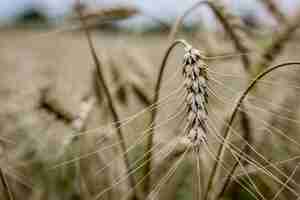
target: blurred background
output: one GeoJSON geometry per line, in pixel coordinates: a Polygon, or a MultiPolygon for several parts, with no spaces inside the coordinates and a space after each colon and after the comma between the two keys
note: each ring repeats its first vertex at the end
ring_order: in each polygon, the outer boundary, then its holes
{"type": "MultiPolygon", "coordinates": [[[[176,18],[180,14],[196,2],[196,0],[179,1],[167,0],[159,2],[159,4],[149,0],[136,1],[116,0],[87,0],[84,1],[87,6],[95,8],[104,8],[115,7],[121,5],[128,5],[136,8],[143,14],[139,14],[131,19],[121,23],[123,27],[131,29],[146,29],[152,26],[157,26],[157,24],[147,17],[142,15],[144,14],[156,17],[167,23],[172,23],[176,18]]],[[[11,25],[17,23],[22,23],[22,19],[27,16],[32,14],[33,12],[44,18],[49,23],[55,25],[63,22],[64,18],[72,13],[72,9],[75,3],[75,0],[66,0],[62,1],[56,0],[13,0],[11,1],[1,1],[0,6],[0,22],[2,26],[7,25],[11,25]]],[[[262,24],[274,24],[274,21],[259,0],[246,0],[242,1],[234,0],[223,0],[231,8],[233,12],[243,17],[247,17],[250,15],[262,24]]],[[[206,25],[213,26],[212,22],[214,21],[212,15],[208,9],[204,7],[197,10],[191,14],[185,22],[185,24],[192,26],[197,24],[201,18],[205,17],[206,25]]],[[[294,15],[300,3],[296,0],[287,0],[283,1],[275,0],[274,1],[286,15],[294,15]]]]}
{"type": "MultiPolygon", "coordinates": [[[[149,107],[153,102],[154,90],[160,65],[167,48],[174,39],[183,38],[210,58],[209,65],[212,86],[220,98],[230,99],[224,103],[211,95],[210,100],[221,121],[215,122],[218,132],[223,131],[234,102],[252,78],[271,64],[299,59],[300,0],[211,0],[224,6],[216,7],[220,14],[216,14],[208,5],[200,6],[184,18],[181,25],[174,31],[174,25],[177,19],[200,0],[81,0],[79,6],[76,0],[0,0],[0,195],[0,199],[9,200],[31,199],[36,200],[54,200],[101,199],[110,200],[129,199],[136,200],[129,182],[118,139],[113,124],[114,119],[108,106],[103,86],[99,85],[94,63],[81,20],[85,22],[90,33],[95,50],[100,59],[102,70],[120,119],[126,119],[144,109],[149,108],[122,125],[130,161],[135,169],[133,176],[140,183],[137,187],[145,197],[149,194],[143,181],[145,174],[143,163],[146,150],[146,137],[137,145],[137,140],[149,125],[152,111],[149,107]],[[238,43],[228,31],[228,25],[238,39],[238,43]],[[220,16],[229,21],[229,25],[220,22],[220,16]],[[222,83],[213,82],[214,78],[222,83]]],[[[242,174],[236,178],[246,185],[254,194],[250,194],[237,183],[231,182],[224,195],[218,199],[262,199],[257,189],[268,199],[295,199],[300,191],[300,174],[297,170],[300,143],[299,124],[299,97],[297,92],[300,87],[299,71],[291,69],[274,73],[267,81],[272,84],[258,84],[247,103],[261,107],[261,111],[246,105],[249,125],[245,128],[245,122],[240,115],[234,127],[241,136],[251,131],[253,147],[264,156],[264,160],[251,151],[248,155],[264,166],[271,162],[290,161],[279,168],[287,175],[285,177],[273,168],[269,171],[282,182],[261,173],[254,165],[244,164],[257,188],[250,184],[240,167],[236,173],[242,174]],[[261,123],[260,118],[270,124],[272,133],[281,128],[292,141],[282,139],[276,134],[268,134],[268,125],[261,123]],[[290,183],[288,177],[292,173],[294,182],[290,183]]],[[[153,170],[150,174],[153,188],[176,162],[186,147],[178,145],[171,153],[168,143],[182,136],[182,119],[169,120],[170,115],[177,111],[183,100],[182,95],[174,95],[164,104],[158,105],[157,124],[163,125],[155,131],[154,143],[157,149],[153,150],[153,170]]],[[[161,185],[154,199],[193,200],[195,159],[190,154],[167,183],[161,185]]],[[[179,73],[184,53],[183,49],[175,48],[168,61],[160,96],[165,97],[173,93],[183,81],[179,73]]],[[[202,166],[200,171],[204,189],[214,160],[205,151],[201,151],[202,166]]],[[[213,188],[210,199],[215,199],[227,173],[222,171],[213,188]]],[[[234,158],[227,151],[226,162],[230,167],[234,165],[234,158]]],[[[244,142],[234,137],[232,141],[242,149],[244,142]]],[[[214,141],[211,147],[217,147],[221,143],[214,141]]]]}

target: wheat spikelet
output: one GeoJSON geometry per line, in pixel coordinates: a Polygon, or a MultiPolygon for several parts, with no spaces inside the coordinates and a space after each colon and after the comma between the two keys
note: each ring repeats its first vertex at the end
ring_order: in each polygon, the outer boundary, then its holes
{"type": "Polygon", "coordinates": [[[193,146],[197,147],[201,144],[206,141],[207,127],[207,119],[208,113],[206,108],[208,103],[207,98],[208,97],[207,92],[207,65],[203,60],[200,53],[197,49],[192,48],[191,46],[186,46],[186,53],[184,56],[183,65],[183,75],[185,79],[185,88],[187,93],[185,101],[188,115],[187,122],[185,130],[187,131],[187,137],[190,142],[193,146]]]}

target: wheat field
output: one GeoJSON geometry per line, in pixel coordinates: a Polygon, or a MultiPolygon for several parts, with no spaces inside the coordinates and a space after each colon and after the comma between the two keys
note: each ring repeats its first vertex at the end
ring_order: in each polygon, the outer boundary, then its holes
{"type": "Polygon", "coordinates": [[[34,200],[57,199],[149,200],[168,199],[184,200],[251,199],[298,199],[300,195],[300,175],[298,170],[300,157],[299,117],[300,64],[299,51],[299,15],[286,17],[271,1],[262,0],[268,11],[279,22],[276,31],[258,29],[241,23],[239,18],[231,14],[226,6],[221,6],[213,1],[202,1],[184,13],[172,24],[167,25],[160,31],[138,33],[119,30],[104,30],[100,28],[90,28],[90,18],[111,17],[115,20],[126,18],[140,11],[132,9],[101,10],[91,14],[79,6],[74,9],[78,28],[70,30],[53,27],[35,28],[24,26],[4,28],[0,30],[0,103],[0,134],[0,177],[1,199],[8,200],[30,199],[34,200]],[[211,8],[220,26],[217,31],[205,31],[200,28],[185,32],[181,24],[185,17],[200,6],[207,6],[211,8]]]}

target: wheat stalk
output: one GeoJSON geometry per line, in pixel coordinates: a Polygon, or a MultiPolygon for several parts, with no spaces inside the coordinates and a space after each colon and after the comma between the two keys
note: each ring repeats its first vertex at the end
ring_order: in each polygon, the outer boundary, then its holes
{"type": "MultiPolygon", "coordinates": [[[[162,80],[167,62],[168,59],[173,49],[179,44],[183,45],[185,47],[189,46],[186,41],[182,40],[175,40],[167,49],[164,55],[161,65],[160,65],[158,77],[156,82],[154,98],[152,103],[156,105],[159,99],[159,93],[161,86],[162,80]]],[[[153,145],[153,140],[154,130],[152,129],[147,139],[146,152],[150,151],[149,153],[145,159],[149,160],[145,167],[145,171],[144,174],[148,174],[151,170],[152,160],[152,154],[151,149],[153,145]]],[[[145,193],[148,194],[151,189],[151,177],[147,176],[145,180],[144,189],[145,193]]],[[[151,113],[151,115],[150,126],[156,127],[155,126],[155,121],[157,113],[157,107],[154,107],[154,108],[151,113]]]]}
{"type": "MultiPolygon", "coordinates": [[[[184,138],[188,143],[188,145],[194,147],[195,152],[199,152],[200,145],[206,141],[207,129],[207,122],[206,122],[208,113],[206,108],[207,100],[208,95],[206,90],[207,86],[207,72],[206,70],[207,66],[204,61],[205,57],[201,55],[200,51],[196,50],[184,40],[175,40],[167,50],[164,56],[160,69],[156,85],[155,91],[155,95],[153,103],[157,102],[159,98],[159,93],[161,85],[162,79],[165,69],[167,61],[171,52],[178,44],[182,44],[185,50],[185,54],[183,57],[183,67],[182,74],[184,78],[184,85],[186,93],[185,103],[185,107],[187,111],[187,121],[185,129],[184,128],[186,134],[184,138]]],[[[144,174],[147,174],[151,169],[151,163],[152,155],[150,151],[146,159],[149,160],[145,168],[144,174]]],[[[144,189],[147,195],[151,189],[151,181],[150,176],[147,176],[145,183],[144,189]]],[[[149,135],[146,152],[153,147],[153,137],[154,131],[149,135]]],[[[151,118],[151,126],[155,125],[155,120],[157,112],[157,109],[155,108],[152,113],[151,118]]]]}
{"type": "MultiPolygon", "coordinates": [[[[230,37],[233,44],[237,51],[241,53],[241,60],[243,65],[246,72],[250,72],[251,68],[251,62],[249,57],[246,53],[248,52],[248,47],[244,44],[245,36],[241,30],[242,25],[240,20],[229,12],[227,8],[218,2],[208,1],[199,1],[187,10],[183,15],[178,17],[170,33],[170,40],[174,37],[185,17],[194,10],[201,5],[206,4],[214,13],[216,17],[230,37]]],[[[245,138],[250,141],[251,139],[251,132],[249,127],[250,121],[242,111],[241,115],[242,119],[242,123],[245,133],[245,138]]],[[[200,134],[195,134],[193,130],[191,135],[190,133],[190,137],[193,137],[193,133],[196,137],[200,134]]],[[[208,189],[205,194],[204,198],[206,199],[208,194],[208,189]]],[[[244,151],[248,151],[246,146],[244,151]]],[[[234,172],[236,167],[234,167],[233,170],[234,172]]],[[[198,143],[202,143],[199,140],[198,143]]]]}
{"type": "MultiPolygon", "coordinates": [[[[253,143],[253,139],[251,133],[251,126],[250,119],[246,112],[246,109],[244,104],[241,105],[240,114],[241,120],[241,124],[243,128],[244,134],[244,140],[247,141],[248,144],[252,144],[253,143]]],[[[218,194],[216,195],[218,200],[219,199],[225,194],[226,190],[233,179],[233,175],[240,164],[246,165],[248,162],[244,160],[242,160],[242,157],[239,157],[236,161],[229,173],[227,175],[225,182],[222,187],[222,188],[218,194]]],[[[249,146],[248,145],[244,145],[242,152],[247,155],[250,156],[251,150],[249,146]]],[[[225,123],[225,126],[227,126],[227,123],[225,123]]]]}
{"type": "Polygon", "coordinates": [[[283,30],[282,30],[276,35],[274,37],[270,45],[267,46],[264,50],[261,57],[257,62],[253,64],[258,70],[266,68],[266,67],[272,63],[277,56],[281,53],[284,48],[286,44],[292,37],[295,32],[300,25],[299,16],[300,18],[300,12],[298,12],[296,16],[285,26],[283,30]]]}
{"type": "Polygon", "coordinates": [[[247,88],[242,94],[238,100],[234,108],[228,123],[224,132],[224,143],[222,143],[218,150],[216,160],[212,170],[212,172],[209,178],[208,185],[205,196],[205,199],[208,199],[208,195],[212,188],[214,182],[217,175],[220,170],[221,161],[224,156],[225,152],[225,148],[227,145],[229,138],[231,134],[230,133],[231,127],[239,109],[240,109],[244,100],[248,95],[250,91],[254,88],[258,81],[270,73],[280,68],[281,68],[294,65],[299,66],[300,62],[295,61],[297,62],[288,62],[284,63],[268,68],[262,72],[251,82],[247,88]]]}
{"type": "Polygon", "coordinates": [[[277,21],[279,23],[286,24],[287,22],[287,20],[285,16],[280,10],[276,4],[276,3],[272,1],[274,0],[260,0],[260,1],[273,16],[277,21]]]}
{"type": "Polygon", "coordinates": [[[180,16],[178,17],[171,30],[169,34],[169,39],[170,41],[174,40],[175,36],[184,20],[187,16],[200,6],[203,5],[207,5],[212,11],[215,15],[216,17],[230,37],[237,51],[241,53],[241,59],[246,71],[250,71],[250,67],[251,63],[250,59],[247,54],[248,50],[248,48],[246,44],[245,43],[246,39],[246,35],[244,33],[242,29],[244,29],[241,20],[237,17],[231,14],[225,6],[219,2],[217,2],[208,0],[206,1],[200,1],[196,3],[188,9],[180,16]]]}
{"type": "MultiPolygon", "coordinates": [[[[82,25],[83,25],[86,37],[88,41],[89,47],[93,58],[94,64],[95,62],[99,82],[101,85],[107,98],[108,106],[112,114],[114,121],[116,121],[115,126],[115,127],[117,131],[118,138],[120,142],[123,153],[124,152],[123,156],[125,164],[127,169],[127,173],[129,174],[129,181],[131,186],[134,190],[134,193],[135,199],[142,199],[142,194],[137,190],[139,189],[135,188],[136,182],[134,177],[131,172],[130,163],[128,154],[126,150],[126,145],[124,137],[121,129],[119,125],[120,120],[111,96],[110,92],[106,83],[102,72],[100,60],[99,60],[94,47],[93,43],[91,39],[91,36],[84,19],[82,19],[82,15],[80,7],[79,8],[78,6],[77,11],[81,20],[82,25]]],[[[80,1],[78,1],[78,5],[80,5],[80,1]]]]}
{"type": "Polygon", "coordinates": [[[14,198],[11,190],[7,179],[5,174],[2,169],[1,167],[0,169],[0,179],[4,189],[2,190],[4,190],[4,194],[7,200],[14,200],[14,198]]]}

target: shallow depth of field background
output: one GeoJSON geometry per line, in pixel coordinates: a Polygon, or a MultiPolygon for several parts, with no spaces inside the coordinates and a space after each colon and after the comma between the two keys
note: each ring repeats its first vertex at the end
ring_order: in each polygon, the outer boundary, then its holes
{"type": "MultiPolygon", "coordinates": [[[[113,120],[106,104],[106,98],[97,88],[95,82],[95,68],[86,40],[74,11],[74,2],[70,0],[13,0],[1,0],[0,5],[0,166],[15,200],[27,199],[46,200],[92,199],[103,190],[109,187],[120,177],[126,179],[102,195],[99,199],[115,200],[130,197],[129,187],[119,145],[102,150],[100,149],[114,144],[118,141],[112,125],[113,120]],[[93,130],[84,136],[72,136],[78,132],[74,123],[86,102],[91,103],[92,108],[79,131],[93,130]]],[[[142,13],[130,17],[113,19],[100,18],[91,29],[93,41],[102,63],[104,74],[121,119],[124,119],[144,109],[154,95],[154,88],[160,64],[166,49],[170,43],[168,36],[170,27],[180,15],[197,1],[164,0],[158,1],[99,1],[87,0],[86,7],[98,10],[121,6],[135,7],[142,13]]],[[[252,104],[264,109],[272,110],[273,114],[249,108],[250,117],[254,140],[254,146],[268,161],[273,162],[294,158],[300,154],[293,142],[269,135],[264,124],[256,121],[260,117],[273,127],[283,129],[295,142],[300,141],[299,130],[299,97],[297,91],[300,87],[300,69],[290,69],[276,72],[266,79],[274,83],[288,83],[275,85],[259,84],[254,92],[258,100],[249,99],[252,104]],[[295,123],[285,120],[285,116],[293,118],[295,123]],[[273,102],[273,106],[265,102],[273,102]]],[[[210,10],[204,6],[190,15],[184,22],[176,38],[183,38],[195,47],[211,56],[237,54],[228,37],[210,10]]],[[[223,123],[220,119],[226,119],[226,114],[231,111],[235,101],[248,82],[238,55],[223,59],[214,59],[209,62],[210,68],[216,72],[214,78],[220,80],[224,85],[211,82],[220,98],[226,100],[226,105],[213,96],[209,99],[219,119],[211,115],[215,120],[217,129],[221,132],[223,123]],[[233,76],[221,76],[228,73],[233,76]]],[[[248,54],[254,59],[258,58],[263,47],[273,39],[271,35],[281,31],[282,25],[277,23],[260,1],[256,0],[238,1],[223,0],[233,13],[241,17],[246,27],[254,33],[251,37],[255,39],[255,48],[248,54]]],[[[178,169],[175,174],[160,190],[157,199],[193,199],[193,164],[192,157],[188,156],[178,169]]],[[[179,87],[182,81],[180,72],[175,79],[171,77],[182,65],[183,49],[176,48],[169,59],[160,96],[166,96],[179,87]]],[[[167,123],[157,130],[154,141],[158,146],[157,151],[163,149],[170,140],[182,133],[183,128],[176,126],[181,122],[179,118],[167,123]]],[[[132,145],[149,124],[150,113],[146,112],[123,127],[122,126],[128,146],[132,145]]],[[[296,31],[281,53],[272,63],[300,60],[299,33],[296,31]]],[[[265,175],[253,173],[252,177],[257,186],[267,199],[271,199],[281,187],[265,175]]],[[[169,115],[179,109],[183,99],[175,96],[169,103],[159,108],[157,123],[163,123],[169,115]]],[[[300,16],[300,3],[296,0],[274,1],[287,17],[300,16]]],[[[155,156],[154,161],[155,170],[151,173],[154,182],[164,175],[174,160],[162,161],[160,156],[155,156]]],[[[232,184],[224,199],[256,199],[236,184],[232,184]]],[[[133,162],[143,155],[146,141],[136,146],[129,154],[133,162]]],[[[280,167],[287,175],[291,174],[300,160],[295,160],[280,167]]],[[[296,199],[294,195],[284,189],[277,199],[296,199]]],[[[202,158],[207,161],[205,170],[209,171],[212,161],[208,154],[203,153],[202,158]]],[[[0,199],[6,200],[5,189],[1,181],[0,186],[1,190],[0,199]]],[[[296,183],[300,183],[300,173],[296,170],[293,177],[296,183]]],[[[138,180],[142,177],[142,169],[134,173],[138,180]]],[[[298,184],[291,183],[289,186],[300,192],[298,184]]],[[[275,170],[274,175],[285,181],[275,170]]],[[[241,129],[238,123],[235,127],[238,133],[241,129]]],[[[233,159],[229,156],[228,163],[232,164],[233,159]]]]}

